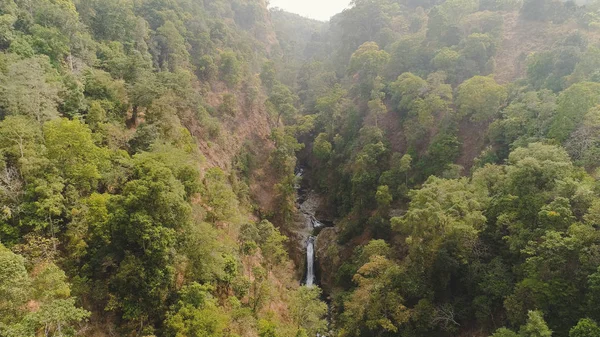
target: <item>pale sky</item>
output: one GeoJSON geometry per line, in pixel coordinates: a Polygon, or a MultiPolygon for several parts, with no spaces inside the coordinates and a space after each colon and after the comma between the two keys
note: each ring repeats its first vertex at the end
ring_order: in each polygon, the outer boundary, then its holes
{"type": "Polygon", "coordinates": [[[290,12],[299,14],[303,16],[319,20],[328,21],[330,17],[344,10],[349,4],[351,0],[270,0],[270,7],[278,7],[290,12]]]}

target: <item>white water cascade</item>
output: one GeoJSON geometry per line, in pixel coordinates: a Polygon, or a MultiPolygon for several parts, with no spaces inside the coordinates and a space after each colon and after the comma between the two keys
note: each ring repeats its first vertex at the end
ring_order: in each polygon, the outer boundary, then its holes
{"type": "MultiPolygon", "coordinates": [[[[319,195],[309,190],[302,190],[301,183],[305,171],[300,167],[296,172],[296,178],[297,202],[297,206],[300,212],[297,221],[295,222],[297,237],[297,242],[300,249],[306,248],[306,263],[305,276],[301,283],[307,287],[312,287],[316,286],[318,282],[315,269],[319,266],[315,266],[316,254],[315,248],[317,237],[315,236],[318,231],[327,225],[317,219],[315,215],[320,204],[320,200],[319,195]]],[[[326,335],[317,333],[315,337],[325,337],[326,335]]]]}
{"type": "Polygon", "coordinates": [[[314,245],[315,237],[311,237],[308,239],[307,244],[307,268],[305,284],[308,288],[314,285],[315,274],[314,273],[314,245]]]}
{"type": "Polygon", "coordinates": [[[319,204],[319,199],[312,191],[306,191],[301,189],[301,181],[303,177],[304,170],[300,167],[296,173],[296,185],[295,187],[298,193],[298,207],[300,211],[301,221],[299,221],[298,225],[301,240],[306,251],[306,272],[303,284],[309,287],[314,286],[316,281],[315,268],[315,244],[316,238],[314,235],[314,230],[324,226],[321,222],[316,219],[315,214],[319,204]]]}

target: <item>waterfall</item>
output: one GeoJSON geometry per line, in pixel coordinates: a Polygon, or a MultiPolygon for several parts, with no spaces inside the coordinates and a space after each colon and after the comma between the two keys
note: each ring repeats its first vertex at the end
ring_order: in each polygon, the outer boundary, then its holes
{"type": "Polygon", "coordinates": [[[317,229],[323,227],[324,225],[316,219],[314,215],[310,215],[311,224],[313,229],[317,229]]]}
{"type": "Polygon", "coordinates": [[[297,168],[295,176],[296,178],[295,188],[298,193],[297,198],[298,207],[301,212],[303,221],[302,232],[302,236],[305,241],[306,255],[306,276],[303,283],[308,287],[312,287],[315,283],[315,243],[316,237],[312,235],[315,229],[318,229],[324,225],[316,219],[315,214],[316,209],[319,205],[315,203],[315,199],[311,197],[310,192],[304,191],[301,188],[301,181],[303,178],[304,170],[301,168],[297,168]]]}
{"type": "Polygon", "coordinates": [[[300,183],[303,177],[304,170],[301,167],[299,170],[298,168],[295,174],[296,181],[295,182],[294,187],[297,192],[300,190],[300,183]]]}
{"type": "Polygon", "coordinates": [[[314,245],[315,237],[311,237],[308,239],[307,244],[307,269],[305,286],[310,287],[314,285],[314,277],[315,279],[314,270],[314,245]]]}
{"type": "MultiPolygon", "coordinates": [[[[325,227],[332,227],[334,223],[321,222],[315,216],[320,204],[320,197],[315,193],[306,189],[302,189],[302,182],[304,171],[301,167],[297,167],[295,174],[296,179],[295,188],[297,192],[297,197],[296,201],[299,212],[298,220],[294,223],[297,229],[298,244],[298,248],[306,248],[306,274],[301,283],[307,287],[313,287],[318,280],[315,274],[315,258],[315,245],[317,238],[316,236],[321,229],[325,227]]],[[[331,319],[331,311],[330,302],[327,302],[329,310],[327,315],[328,325],[330,329],[331,319]]],[[[315,337],[325,337],[328,335],[317,333],[315,337]]]]}

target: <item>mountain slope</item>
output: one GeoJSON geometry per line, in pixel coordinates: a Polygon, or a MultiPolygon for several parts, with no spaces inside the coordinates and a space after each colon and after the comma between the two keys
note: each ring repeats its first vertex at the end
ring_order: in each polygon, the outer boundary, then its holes
{"type": "Polygon", "coordinates": [[[0,209],[0,336],[248,336],[314,334],[325,331],[325,307],[319,298],[319,290],[300,287],[286,250],[286,237],[281,234],[293,205],[295,156],[281,116],[283,108],[259,74],[267,60],[281,53],[264,0],[215,1],[45,0],[25,1],[11,0],[0,3],[0,64],[0,209]],[[304,305],[316,308],[309,318],[299,312],[304,305]]]}
{"type": "Polygon", "coordinates": [[[333,325],[339,336],[514,336],[518,335],[573,336],[588,328],[597,332],[600,318],[592,303],[597,299],[596,279],[600,265],[596,252],[600,244],[597,219],[600,140],[598,130],[600,53],[597,31],[598,5],[579,7],[572,3],[540,0],[512,1],[421,1],[367,0],[353,2],[353,6],[334,17],[326,28],[311,38],[317,48],[293,76],[305,119],[314,121],[312,132],[299,137],[306,147],[297,154],[314,190],[323,196],[322,207],[316,213],[324,219],[334,219],[335,227],[317,231],[316,248],[322,285],[332,299],[333,325]]]}

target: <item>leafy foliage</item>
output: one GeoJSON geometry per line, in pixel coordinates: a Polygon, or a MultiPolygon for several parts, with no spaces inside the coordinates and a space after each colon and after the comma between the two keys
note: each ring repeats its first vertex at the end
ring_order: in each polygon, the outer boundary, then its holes
{"type": "MultiPolygon", "coordinates": [[[[295,210],[294,170],[297,132],[310,132],[310,123],[298,117],[298,99],[292,88],[280,83],[273,62],[264,62],[276,48],[265,3],[245,0],[225,1],[36,0],[29,2],[11,0],[0,3],[0,219],[0,336],[68,336],[106,334],[152,336],[241,336],[262,334],[259,321],[270,321],[277,327],[277,334],[296,335],[300,319],[287,309],[299,286],[292,281],[285,236],[279,228],[292,218],[295,210]],[[256,203],[250,201],[250,187],[256,178],[248,167],[243,181],[233,162],[241,148],[238,143],[260,138],[259,155],[266,158],[276,144],[272,159],[259,164],[261,169],[277,168],[277,188],[268,187],[280,194],[281,216],[258,215],[256,203]],[[267,90],[259,87],[256,76],[262,64],[268,65],[262,78],[267,90]],[[247,223],[257,233],[246,239],[240,224],[247,223]],[[245,128],[240,118],[251,120],[260,130],[245,128]],[[273,107],[280,118],[274,119],[265,112],[273,107]],[[240,240],[259,249],[241,249],[240,240]],[[273,142],[262,136],[274,128],[273,142]],[[270,310],[283,302],[284,313],[270,310]],[[207,163],[206,155],[219,161],[207,163]]],[[[308,331],[324,330],[321,315],[301,321],[308,331]]],[[[318,293],[306,297],[311,306],[323,310],[318,293]]]]}
{"type": "Polygon", "coordinates": [[[451,336],[479,332],[496,336],[597,336],[600,294],[599,247],[600,196],[597,179],[600,154],[598,46],[593,31],[600,21],[597,4],[580,5],[547,0],[405,0],[356,0],[326,25],[274,9],[269,15],[265,1],[107,0],[0,0],[0,330],[0,336],[73,336],[77,335],[170,336],[451,336]],[[325,270],[323,290],[298,286],[289,257],[297,210],[297,164],[308,169],[307,182],[325,197],[320,212],[336,222],[336,230],[327,230],[327,248],[317,250],[325,270]],[[507,46],[518,29],[531,29],[535,43],[517,41],[525,48],[515,72],[507,72],[507,46]],[[330,323],[322,296],[331,297],[330,323]],[[535,35],[542,25],[552,33],[535,35]]]}

